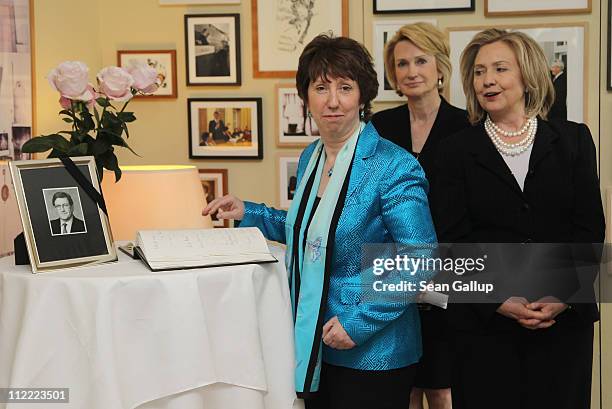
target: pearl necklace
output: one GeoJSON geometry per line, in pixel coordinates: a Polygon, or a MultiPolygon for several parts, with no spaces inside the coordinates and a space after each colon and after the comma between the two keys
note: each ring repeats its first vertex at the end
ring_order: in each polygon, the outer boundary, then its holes
{"type": "Polygon", "coordinates": [[[518,156],[527,150],[533,143],[537,130],[537,119],[534,117],[528,119],[523,127],[519,131],[511,132],[502,130],[490,120],[489,116],[485,121],[485,129],[488,135],[499,152],[506,156],[518,156]],[[527,132],[527,136],[520,141],[515,143],[509,143],[504,141],[498,134],[499,133],[506,137],[517,136],[527,132]]]}

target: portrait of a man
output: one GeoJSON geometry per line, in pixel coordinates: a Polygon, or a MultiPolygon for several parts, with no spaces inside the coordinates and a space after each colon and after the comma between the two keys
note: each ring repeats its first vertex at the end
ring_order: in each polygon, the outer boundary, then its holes
{"type": "Polygon", "coordinates": [[[71,195],[64,191],[58,191],[53,194],[51,201],[52,205],[58,216],[56,219],[51,219],[50,223],[52,235],[62,235],[74,233],[86,233],[85,222],[74,215],[74,201],[71,195]]]}

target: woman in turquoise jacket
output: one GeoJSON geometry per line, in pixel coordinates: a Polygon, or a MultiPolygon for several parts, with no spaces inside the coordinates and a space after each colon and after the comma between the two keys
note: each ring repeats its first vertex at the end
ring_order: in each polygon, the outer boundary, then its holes
{"type": "Polygon", "coordinates": [[[407,408],[415,369],[421,354],[419,314],[413,300],[416,291],[405,291],[402,295],[373,289],[375,281],[393,284],[426,281],[429,275],[423,270],[408,272],[403,270],[377,276],[369,266],[362,266],[362,254],[368,244],[391,243],[382,254],[394,258],[393,249],[399,244],[418,248],[436,241],[427,200],[428,185],[423,171],[417,161],[403,149],[380,137],[373,126],[365,123],[371,115],[371,101],[376,95],[378,86],[370,55],[364,47],[352,39],[320,35],[307,45],[300,58],[296,79],[298,92],[320,131],[321,139],[308,146],[301,154],[297,174],[297,189],[289,211],[278,210],[231,196],[216,199],[204,209],[203,214],[217,213],[218,218],[241,220],[240,226],[257,226],[268,239],[287,244],[286,263],[289,274],[295,325],[296,361],[295,379],[298,396],[306,398],[306,408],[407,408]]]}

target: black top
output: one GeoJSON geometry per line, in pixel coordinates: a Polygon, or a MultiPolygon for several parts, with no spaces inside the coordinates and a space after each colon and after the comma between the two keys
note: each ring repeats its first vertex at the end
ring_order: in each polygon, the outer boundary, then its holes
{"type": "MultiPolygon", "coordinates": [[[[428,137],[421,151],[418,155],[418,160],[424,170],[431,187],[435,176],[435,168],[434,164],[439,142],[445,138],[461,130],[470,126],[467,117],[466,111],[450,105],[444,98],[441,98],[441,103],[435,120],[428,137]]],[[[408,107],[409,105],[405,104],[400,106],[378,112],[372,117],[372,122],[379,134],[384,138],[389,140],[402,147],[417,157],[412,148],[410,118],[408,107]]]]}
{"type": "MultiPolygon", "coordinates": [[[[483,124],[466,129],[440,143],[436,184],[430,202],[439,241],[443,243],[602,243],[605,235],[605,222],[597,172],[596,150],[589,130],[585,125],[566,121],[544,121],[540,119],[529,161],[529,168],[523,191],[486,133],[483,124]]],[[[458,326],[483,325],[493,316],[498,304],[481,304],[470,307],[476,315],[466,315],[456,320],[458,326]]],[[[595,304],[584,302],[573,307],[582,321],[593,322],[599,318],[595,304]]],[[[557,320],[568,320],[573,314],[563,313],[557,320]]]]}

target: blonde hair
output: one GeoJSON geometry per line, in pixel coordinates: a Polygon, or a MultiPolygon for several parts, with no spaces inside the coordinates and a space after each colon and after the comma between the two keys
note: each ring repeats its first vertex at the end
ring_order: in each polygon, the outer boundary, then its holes
{"type": "Polygon", "coordinates": [[[443,92],[445,87],[449,83],[452,69],[450,59],[450,48],[447,40],[443,33],[430,23],[419,22],[402,26],[386,44],[384,53],[385,69],[388,79],[391,84],[397,91],[398,95],[402,95],[397,86],[397,79],[395,73],[394,49],[400,41],[408,41],[412,43],[427,54],[435,57],[437,69],[441,75],[441,85],[438,85],[439,94],[443,92]]]}
{"type": "Polygon", "coordinates": [[[499,41],[506,43],[513,51],[516,57],[525,88],[525,110],[527,116],[539,116],[545,119],[554,101],[554,90],[550,76],[547,60],[539,44],[529,36],[519,31],[509,31],[493,28],[482,31],[476,34],[461,54],[460,65],[462,84],[466,99],[466,105],[469,121],[474,125],[483,119],[485,112],[478,102],[474,86],[474,66],[476,57],[481,47],[499,41]]]}

